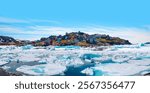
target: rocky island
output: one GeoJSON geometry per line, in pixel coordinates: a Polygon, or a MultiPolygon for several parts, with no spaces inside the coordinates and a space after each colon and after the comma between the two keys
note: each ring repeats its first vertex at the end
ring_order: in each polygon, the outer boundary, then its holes
{"type": "Polygon", "coordinates": [[[66,33],[65,35],[57,35],[59,36],[52,35],[46,38],[42,38],[39,40],[34,41],[18,40],[13,39],[15,38],[4,36],[0,36],[0,45],[24,45],[31,44],[35,46],[47,46],[51,45],[56,46],[66,46],[70,45],[81,46],[89,47],[87,46],[101,46],[118,45],[124,45],[129,44],[127,45],[132,44],[127,40],[125,40],[118,37],[112,37],[108,35],[102,34],[96,34],[90,35],[79,31],[79,32],[66,33]]]}

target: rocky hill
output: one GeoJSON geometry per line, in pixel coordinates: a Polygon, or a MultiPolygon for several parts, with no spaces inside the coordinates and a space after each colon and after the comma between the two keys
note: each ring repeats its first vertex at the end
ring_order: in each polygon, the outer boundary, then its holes
{"type": "Polygon", "coordinates": [[[12,45],[16,44],[17,41],[13,38],[12,37],[4,36],[0,36],[0,45],[12,45]]]}
{"type": "Polygon", "coordinates": [[[115,45],[119,45],[132,44],[127,40],[125,40],[118,37],[112,37],[108,35],[102,34],[104,35],[100,34],[96,34],[90,35],[79,31],[79,32],[66,33],[66,34],[62,36],[63,35],[56,36],[52,35],[54,36],[50,36],[47,38],[41,38],[41,39],[31,43],[35,44],[33,45],[40,46],[46,46],[50,45],[59,46],[74,45],[81,46],[100,46],[115,45]]]}
{"type": "Polygon", "coordinates": [[[102,34],[95,34],[91,35],[78,31],[80,32],[75,32],[67,33],[64,35],[55,36],[53,35],[46,38],[42,38],[39,40],[34,41],[20,40],[15,40],[14,38],[6,36],[0,36],[0,45],[24,45],[31,44],[37,46],[46,46],[50,45],[57,46],[65,46],[69,45],[84,46],[102,46],[115,45],[119,45],[132,44],[127,40],[125,40],[118,37],[112,37],[108,35],[102,34]]]}

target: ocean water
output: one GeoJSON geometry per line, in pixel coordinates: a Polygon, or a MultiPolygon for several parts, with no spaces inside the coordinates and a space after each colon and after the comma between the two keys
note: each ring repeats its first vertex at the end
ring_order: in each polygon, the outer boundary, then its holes
{"type": "Polygon", "coordinates": [[[149,73],[150,73],[150,45],[148,44],[138,44],[134,45],[119,45],[111,46],[91,47],[69,46],[55,46],[39,47],[35,47],[31,45],[23,46],[19,47],[15,46],[0,46],[0,67],[4,69],[9,72],[19,72],[25,75],[46,76],[50,75],[59,76],[112,76],[126,76],[143,75],[149,73]]]}

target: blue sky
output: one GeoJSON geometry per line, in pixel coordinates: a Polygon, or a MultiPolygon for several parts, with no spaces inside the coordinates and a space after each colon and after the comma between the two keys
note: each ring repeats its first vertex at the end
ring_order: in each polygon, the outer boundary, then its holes
{"type": "Polygon", "coordinates": [[[140,42],[145,42],[150,40],[150,11],[149,13],[150,5],[150,0],[0,0],[0,35],[5,35],[12,36],[19,39],[38,39],[45,36],[48,36],[52,34],[63,34],[66,32],[76,31],[80,30],[84,32],[91,33],[109,34],[113,36],[118,36],[123,38],[128,39],[135,43],[140,42]],[[142,39],[139,37],[143,37],[142,39]]]}

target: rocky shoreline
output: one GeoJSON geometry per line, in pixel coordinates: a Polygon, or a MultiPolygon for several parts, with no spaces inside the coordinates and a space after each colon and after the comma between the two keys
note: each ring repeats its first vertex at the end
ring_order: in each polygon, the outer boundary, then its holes
{"type": "Polygon", "coordinates": [[[22,76],[22,74],[18,72],[12,73],[8,72],[5,70],[1,68],[0,69],[0,76],[22,76]]]}
{"type": "Polygon", "coordinates": [[[150,73],[146,73],[148,74],[144,74],[144,76],[150,76],[150,73]]]}

